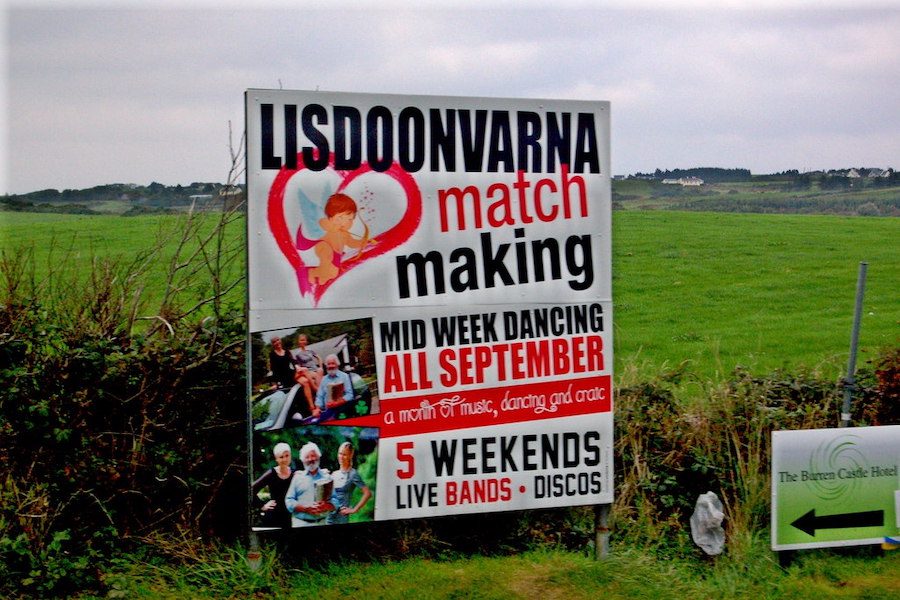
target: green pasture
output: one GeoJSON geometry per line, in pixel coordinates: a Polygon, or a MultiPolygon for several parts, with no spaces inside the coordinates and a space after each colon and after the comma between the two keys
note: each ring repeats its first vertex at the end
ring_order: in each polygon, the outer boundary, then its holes
{"type": "Polygon", "coordinates": [[[78,265],[94,256],[103,257],[130,257],[155,242],[159,235],[172,234],[178,224],[179,216],[159,215],[132,217],[123,217],[116,215],[73,215],[53,213],[0,212],[0,243],[4,249],[24,245],[35,249],[38,269],[42,271],[45,261],[55,254],[70,253],[71,264],[78,265]]]}
{"type": "MultiPolygon", "coordinates": [[[[655,211],[616,211],[613,216],[614,353],[617,373],[649,377],[683,364],[700,379],[722,379],[740,365],[760,374],[777,369],[805,369],[828,376],[839,376],[846,367],[859,261],[868,261],[868,274],[860,341],[860,363],[900,340],[900,219],[892,218],[655,211]]],[[[0,248],[8,252],[17,245],[33,249],[38,278],[52,269],[88,270],[94,257],[117,259],[125,263],[161,240],[165,249],[145,277],[146,295],[151,299],[163,284],[172,250],[185,216],[93,216],[0,212],[0,248]]],[[[243,222],[235,222],[228,236],[243,236],[243,222]]]]}
{"type": "Polygon", "coordinates": [[[803,368],[826,375],[839,373],[846,368],[860,260],[869,263],[860,338],[860,364],[883,348],[899,344],[900,333],[900,219],[886,218],[645,211],[613,213],[613,284],[616,364],[619,370],[636,367],[643,375],[657,375],[661,369],[688,361],[689,370],[701,376],[719,379],[740,365],[754,372],[803,368]]]}
{"type": "MultiPolygon", "coordinates": [[[[150,215],[130,217],[115,215],[73,215],[49,213],[0,212],[0,249],[9,257],[18,250],[30,253],[35,279],[39,283],[46,280],[51,273],[56,287],[63,285],[75,286],[90,285],[93,264],[106,262],[118,266],[120,280],[137,271],[141,272],[135,284],[141,287],[142,310],[151,314],[159,307],[176,251],[182,264],[197,248],[199,239],[206,239],[219,222],[220,213],[201,213],[193,215],[193,227],[187,228],[188,215],[150,215]]],[[[196,262],[182,269],[187,281],[178,282],[188,297],[206,294],[210,283],[209,269],[196,262]],[[197,275],[187,275],[195,268],[197,275]]],[[[242,240],[244,235],[243,219],[229,223],[226,230],[231,242],[242,240]]],[[[240,275],[244,262],[242,256],[231,262],[224,275],[232,280],[240,275]]],[[[243,289],[238,289],[229,296],[232,301],[243,303],[243,289]]],[[[209,253],[215,253],[214,243],[207,242],[209,253]]]]}

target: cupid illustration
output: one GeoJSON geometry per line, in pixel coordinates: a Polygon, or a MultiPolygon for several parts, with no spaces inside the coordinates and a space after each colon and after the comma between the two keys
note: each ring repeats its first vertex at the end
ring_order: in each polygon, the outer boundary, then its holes
{"type": "MultiPolygon", "coordinates": [[[[324,207],[325,217],[318,220],[318,224],[321,229],[321,238],[311,238],[304,234],[302,223],[298,228],[296,238],[296,247],[298,251],[307,255],[311,249],[318,261],[310,260],[297,275],[301,289],[304,293],[314,286],[326,284],[338,276],[342,266],[361,257],[367,248],[378,242],[370,236],[368,224],[359,215],[356,202],[345,193],[334,193],[328,197],[324,207]],[[363,227],[363,232],[361,236],[350,231],[358,218],[363,227]],[[348,248],[358,250],[351,256],[345,257],[348,248]]],[[[301,209],[308,214],[312,204],[301,191],[301,209]]]]}
{"type": "MultiPolygon", "coordinates": [[[[331,286],[349,271],[404,244],[416,232],[422,217],[422,196],[415,179],[396,163],[383,172],[375,172],[367,165],[351,172],[330,169],[334,173],[325,178],[309,177],[296,187],[287,187],[295,175],[308,172],[298,154],[298,169],[281,169],[271,184],[268,196],[267,219],[271,238],[295,272],[300,296],[307,297],[314,307],[331,286]]],[[[341,303],[354,303],[354,299],[342,298],[341,303]]],[[[334,155],[330,155],[329,164],[334,165],[334,155]]]]}

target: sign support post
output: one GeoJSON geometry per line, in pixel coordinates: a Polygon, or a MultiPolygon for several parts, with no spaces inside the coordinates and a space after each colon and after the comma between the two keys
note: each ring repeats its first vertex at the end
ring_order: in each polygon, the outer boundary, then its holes
{"type": "Polygon", "coordinates": [[[847,376],[844,381],[844,394],[841,418],[841,427],[849,427],[851,419],[851,406],[852,396],[855,389],[855,381],[856,359],[863,299],[867,268],[867,262],[860,262],[859,267],[854,317],[851,335],[850,350],[848,362],[847,376]]]}
{"type": "Polygon", "coordinates": [[[594,507],[595,525],[595,533],[594,560],[601,560],[607,558],[609,554],[609,540],[610,530],[608,526],[608,519],[611,508],[611,504],[601,504],[594,507]]]}

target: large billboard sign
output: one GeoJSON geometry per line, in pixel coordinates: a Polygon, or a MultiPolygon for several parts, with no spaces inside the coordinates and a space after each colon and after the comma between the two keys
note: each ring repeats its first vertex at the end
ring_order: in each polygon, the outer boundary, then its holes
{"type": "Polygon", "coordinates": [[[254,355],[250,371],[252,387],[254,500],[262,507],[257,520],[288,510],[290,519],[266,521],[270,526],[321,524],[343,502],[351,520],[375,520],[604,503],[613,501],[611,232],[609,103],[603,102],[381,95],[249,89],[246,94],[250,328],[254,355]],[[351,475],[336,454],[349,445],[355,451],[351,475]],[[349,500],[333,492],[350,477],[356,482],[349,500]],[[289,445],[291,464],[277,465],[279,444],[289,445]],[[305,465],[299,450],[320,456],[305,465]],[[316,492],[319,509],[304,508],[316,492]]]}
{"type": "Polygon", "coordinates": [[[788,550],[883,543],[900,537],[900,426],[881,426],[772,432],[772,549],[788,550]]]}

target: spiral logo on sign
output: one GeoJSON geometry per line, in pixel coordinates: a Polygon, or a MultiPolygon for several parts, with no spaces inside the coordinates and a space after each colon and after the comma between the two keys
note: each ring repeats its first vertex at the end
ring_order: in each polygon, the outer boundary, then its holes
{"type": "Polygon", "coordinates": [[[863,455],[856,446],[860,436],[848,434],[823,443],[810,455],[809,467],[807,484],[814,494],[823,500],[834,500],[857,491],[862,485],[861,477],[851,476],[861,469],[867,469],[867,463],[863,455]]]}

